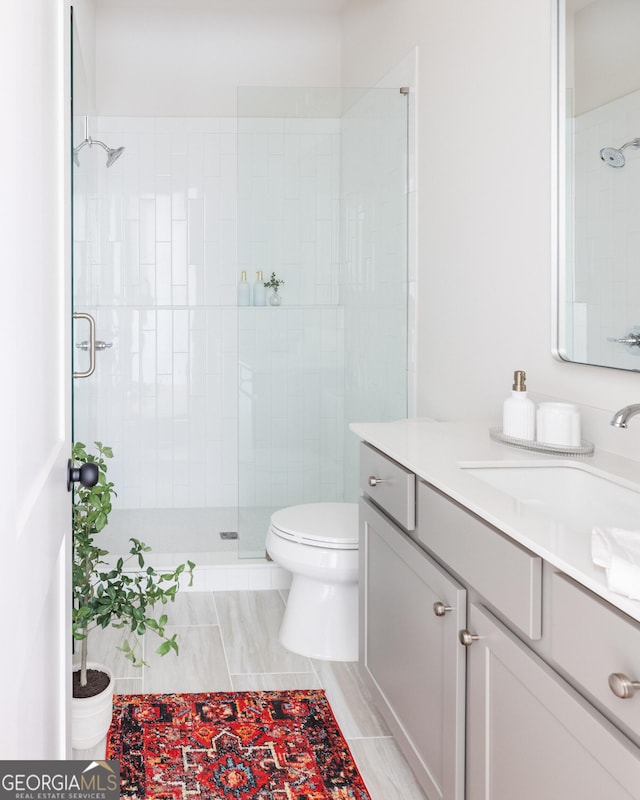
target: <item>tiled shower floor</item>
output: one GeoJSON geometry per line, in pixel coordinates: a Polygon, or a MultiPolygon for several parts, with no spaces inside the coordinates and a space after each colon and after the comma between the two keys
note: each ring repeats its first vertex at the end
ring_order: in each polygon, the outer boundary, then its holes
{"type": "Polygon", "coordinates": [[[130,540],[132,536],[143,541],[152,548],[150,561],[164,566],[184,561],[184,554],[189,553],[191,558],[199,565],[212,565],[228,563],[233,560],[265,559],[265,539],[271,515],[276,507],[257,507],[238,509],[234,507],[114,509],[111,513],[108,526],[101,534],[101,543],[111,554],[126,555],[131,547],[130,540]],[[221,532],[235,532],[238,538],[231,539],[221,536],[221,532]]]}
{"type": "MultiPolygon", "coordinates": [[[[359,677],[355,664],[312,660],[290,653],[279,644],[277,637],[285,603],[279,591],[267,591],[185,592],[177,595],[175,604],[166,608],[171,624],[169,634],[177,630],[180,655],[160,657],[155,654],[156,641],[150,635],[145,656],[149,666],[136,670],[115,647],[123,633],[113,629],[94,631],[90,659],[110,665],[117,677],[116,692],[125,693],[143,692],[148,693],[266,690],[304,688],[324,688],[373,800],[426,800],[384,722],[374,708],[369,695],[359,677]]],[[[104,758],[104,745],[93,750],[73,753],[77,758],[104,758]]]]}

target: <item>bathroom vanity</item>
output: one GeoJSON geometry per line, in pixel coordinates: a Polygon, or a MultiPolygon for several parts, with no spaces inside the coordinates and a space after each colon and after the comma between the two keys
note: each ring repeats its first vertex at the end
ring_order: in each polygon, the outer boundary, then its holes
{"type": "Polygon", "coordinates": [[[430,800],[559,800],[575,796],[585,800],[629,800],[640,797],[640,694],[634,697],[633,681],[640,680],[640,602],[609,592],[604,571],[591,563],[591,526],[625,523],[634,516],[640,465],[601,451],[588,459],[567,459],[513,449],[490,440],[488,430],[482,426],[409,420],[393,423],[351,425],[361,441],[360,560],[360,666],[376,702],[430,800]],[[507,482],[497,487],[479,477],[480,470],[556,469],[560,467],[588,474],[587,490],[558,481],[559,493],[566,491],[567,507],[547,499],[535,473],[528,497],[507,482]],[[627,509],[608,511],[609,482],[615,491],[630,492],[627,509]],[[603,480],[603,504],[593,505],[599,490],[598,480],[603,480]],[[612,513],[610,521],[600,518],[587,522],[592,515],[612,513]]]}

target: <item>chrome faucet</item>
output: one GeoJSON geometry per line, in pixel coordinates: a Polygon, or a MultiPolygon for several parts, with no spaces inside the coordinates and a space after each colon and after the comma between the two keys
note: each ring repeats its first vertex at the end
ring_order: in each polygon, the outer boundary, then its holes
{"type": "Polygon", "coordinates": [[[640,413],[640,404],[633,404],[624,407],[615,413],[610,423],[613,426],[619,428],[627,428],[628,419],[640,413]]]}

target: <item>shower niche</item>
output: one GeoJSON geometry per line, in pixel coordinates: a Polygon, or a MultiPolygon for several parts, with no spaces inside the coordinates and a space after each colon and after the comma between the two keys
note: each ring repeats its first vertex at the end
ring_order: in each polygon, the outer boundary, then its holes
{"type": "Polygon", "coordinates": [[[394,89],[244,89],[238,90],[238,118],[96,117],[74,121],[74,147],[88,139],[124,149],[107,169],[104,148],[84,144],[73,166],[74,309],[96,318],[96,338],[109,346],[97,352],[95,374],[74,385],[74,439],[109,443],[115,451],[109,472],[118,494],[107,531],[110,552],[126,552],[129,536],[141,538],[168,561],[188,552],[199,565],[265,557],[264,542],[271,510],[290,504],[356,498],[357,446],[347,428],[351,420],[389,420],[407,415],[407,96],[394,89]],[[237,307],[237,284],[243,270],[253,283],[258,270],[285,280],[281,307],[237,307]]]}

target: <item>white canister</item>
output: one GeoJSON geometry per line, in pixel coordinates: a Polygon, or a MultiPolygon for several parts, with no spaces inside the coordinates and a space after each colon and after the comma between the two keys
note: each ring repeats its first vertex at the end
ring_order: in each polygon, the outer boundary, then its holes
{"type": "Polygon", "coordinates": [[[574,404],[554,402],[539,403],[536,414],[536,440],[541,443],[577,447],[581,446],[581,422],[579,408],[574,404]]]}

